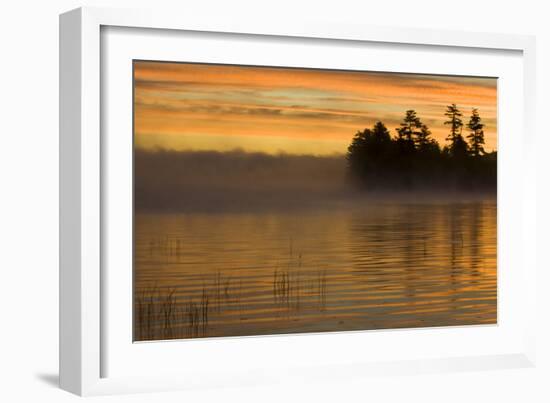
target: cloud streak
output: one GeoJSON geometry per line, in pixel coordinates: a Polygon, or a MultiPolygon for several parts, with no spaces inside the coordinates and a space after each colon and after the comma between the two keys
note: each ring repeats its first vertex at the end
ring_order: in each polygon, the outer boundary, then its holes
{"type": "Polygon", "coordinates": [[[443,144],[447,135],[444,112],[446,105],[456,103],[463,111],[466,124],[471,108],[478,108],[486,125],[486,149],[496,149],[496,130],[497,86],[496,79],[484,78],[302,69],[175,63],[134,62],[135,93],[135,128],[136,144],[148,148],[161,147],[190,150],[228,150],[219,141],[220,136],[233,137],[241,142],[240,146],[248,151],[323,154],[344,153],[354,133],[381,120],[394,132],[407,109],[415,109],[424,122],[429,124],[436,139],[443,144]],[[267,144],[276,143],[271,150],[267,144]]]}

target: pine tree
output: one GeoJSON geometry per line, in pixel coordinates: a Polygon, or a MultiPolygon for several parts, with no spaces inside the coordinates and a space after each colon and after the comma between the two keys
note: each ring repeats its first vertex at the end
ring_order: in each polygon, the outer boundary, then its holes
{"type": "Polygon", "coordinates": [[[394,143],[386,126],[381,122],[376,122],[372,129],[367,128],[362,131],[357,132],[348,148],[347,159],[350,172],[354,177],[358,178],[371,185],[378,182],[377,175],[383,175],[385,170],[388,169],[393,157],[393,149],[394,143]]]}
{"type": "Polygon", "coordinates": [[[450,155],[456,157],[460,157],[465,156],[468,152],[468,145],[465,141],[461,134],[462,130],[463,123],[461,118],[462,114],[457,107],[456,104],[453,104],[449,106],[448,105],[445,114],[450,120],[443,122],[447,125],[451,125],[451,131],[447,139],[447,140],[451,142],[449,149],[450,155]]]}
{"type": "Polygon", "coordinates": [[[468,127],[470,129],[470,133],[467,137],[469,141],[471,154],[474,156],[478,156],[486,153],[483,146],[485,144],[484,137],[484,133],[483,129],[485,125],[481,122],[481,118],[477,109],[473,108],[468,127]]]}
{"type": "Polygon", "coordinates": [[[420,119],[416,116],[416,111],[412,110],[407,110],[404,120],[396,130],[398,134],[398,138],[400,141],[408,143],[410,145],[414,146],[415,138],[420,132],[419,130],[422,126],[420,119]]]}
{"type": "Polygon", "coordinates": [[[361,175],[367,168],[368,158],[367,154],[369,150],[369,143],[372,136],[372,133],[370,129],[365,129],[362,131],[358,131],[355,135],[352,142],[349,146],[347,156],[348,163],[352,171],[361,175]]]}
{"type": "Polygon", "coordinates": [[[432,141],[431,137],[431,132],[428,127],[427,125],[423,124],[421,125],[421,129],[420,131],[416,133],[415,141],[417,148],[421,150],[422,149],[426,148],[432,141]]]}
{"type": "Polygon", "coordinates": [[[377,121],[373,127],[372,130],[372,134],[376,141],[380,143],[388,143],[391,141],[391,137],[389,132],[385,125],[380,121],[377,121]]]}

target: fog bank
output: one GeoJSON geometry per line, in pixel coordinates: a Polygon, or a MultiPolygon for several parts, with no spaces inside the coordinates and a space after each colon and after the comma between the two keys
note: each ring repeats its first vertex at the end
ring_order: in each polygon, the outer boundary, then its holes
{"type": "Polygon", "coordinates": [[[350,196],[352,190],[346,179],[346,156],[340,155],[326,157],[291,155],[284,154],[276,155],[238,151],[225,152],[205,151],[154,151],[136,150],[134,158],[135,206],[138,210],[157,210],[178,211],[193,210],[220,211],[236,209],[275,208],[290,208],[300,206],[334,202],[350,196]]]}
{"type": "Polygon", "coordinates": [[[347,162],[344,155],[321,157],[306,155],[273,155],[238,151],[226,152],[204,151],[147,151],[137,149],[135,153],[134,165],[135,207],[137,211],[166,212],[242,212],[264,210],[288,211],[297,209],[308,210],[319,208],[365,208],[369,205],[379,203],[401,203],[413,204],[452,203],[457,204],[484,201],[496,202],[496,187],[480,188],[468,191],[448,187],[426,186],[408,189],[384,188],[380,186],[358,186],[348,179],[347,162]]]}

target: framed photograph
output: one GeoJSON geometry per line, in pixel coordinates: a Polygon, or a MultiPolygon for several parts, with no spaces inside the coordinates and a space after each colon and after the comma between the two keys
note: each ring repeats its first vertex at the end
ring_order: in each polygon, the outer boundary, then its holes
{"type": "Polygon", "coordinates": [[[298,26],[245,22],[215,22],[151,12],[82,8],[60,17],[60,244],[60,383],[65,390],[84,395],[266,383],[297,379],[336,379],[348,376],[528,367],[534,365],[535,217],[533,143],[534,39],[526,36],[379,28],[309,23],[298,26]]]}

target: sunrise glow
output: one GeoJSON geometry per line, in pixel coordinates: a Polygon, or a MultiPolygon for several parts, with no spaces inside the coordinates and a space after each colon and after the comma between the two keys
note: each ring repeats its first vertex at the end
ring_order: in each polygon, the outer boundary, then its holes
{"type": "Polygon", "coordinates": [[[405,74],[256,67],[136,61],[134,65],[135,92],[134,96],[135,142],[137,147],[148,149],[159,148],[179,150],[206,150],[227,151],[238,149],[275,154],[279,153],[324,155],[345,153],[354,133],[381,120],[394,134],[407,109],[415,109],[423,122],[429,126],[435,139],[443,146],[450,127],[444,125],[445,106],[455,102],[461,110],[466,124],[472,108],[478,108],[485,125],[485,150],[492,151],[497,149],[497,79],[405,74]]]}

